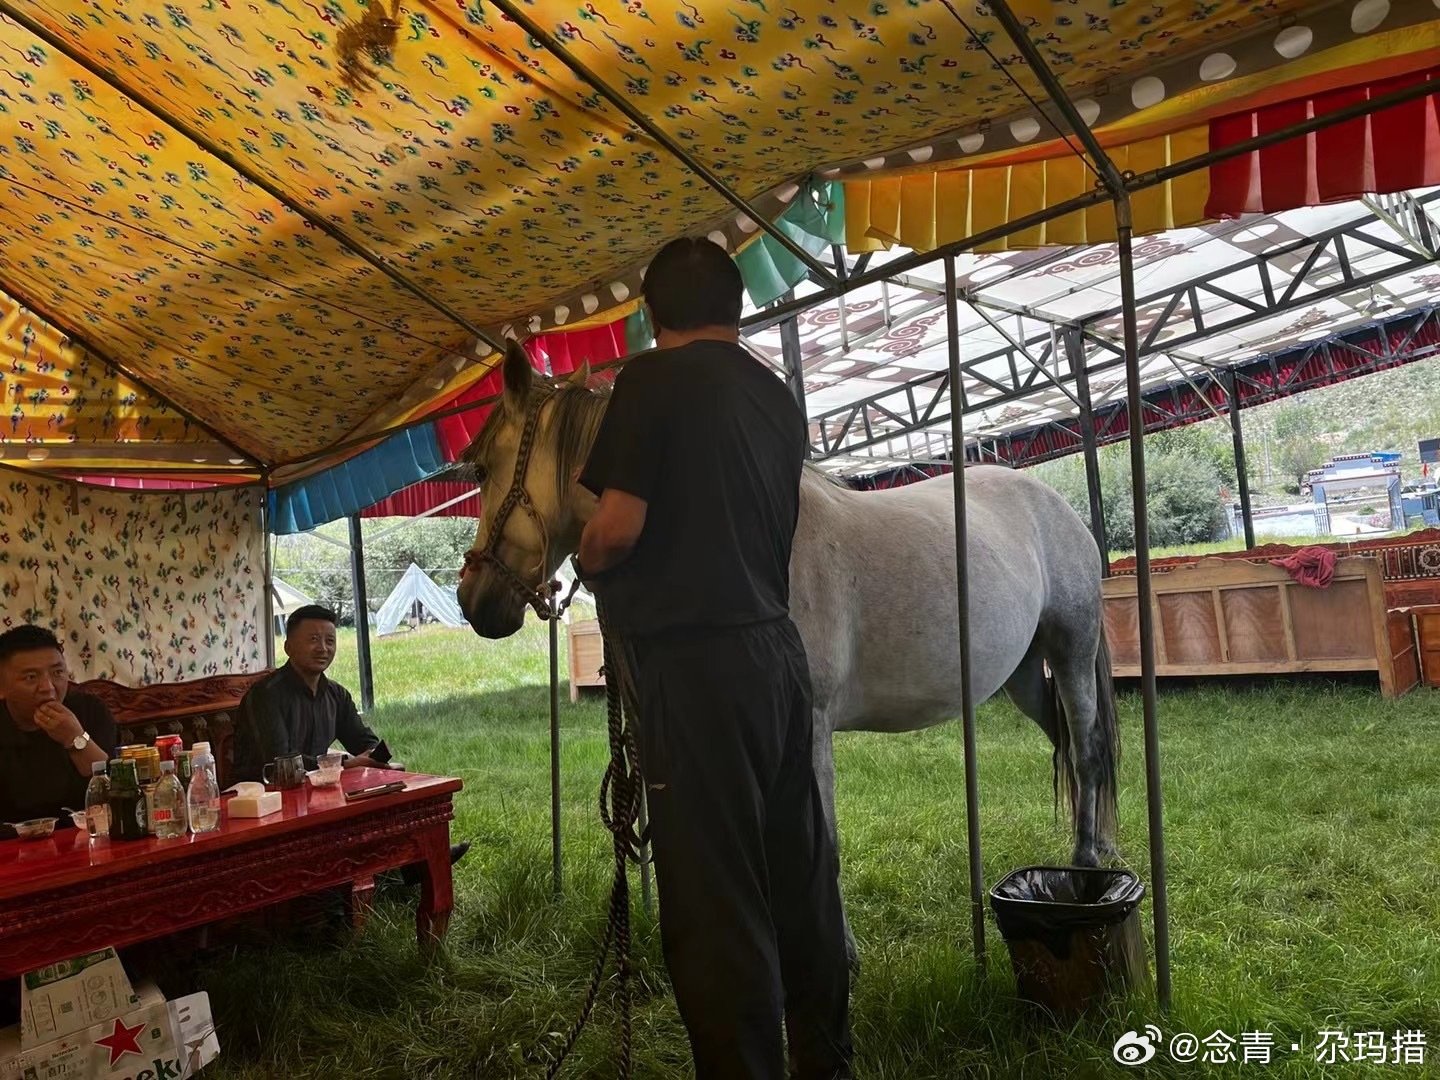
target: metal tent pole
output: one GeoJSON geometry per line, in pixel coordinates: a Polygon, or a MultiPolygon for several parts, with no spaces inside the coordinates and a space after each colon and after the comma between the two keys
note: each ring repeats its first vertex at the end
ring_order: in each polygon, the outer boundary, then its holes
{"type": "Polygon", "coordinates": [[[1128,193],[1122,189],[1116,194],[1115,203],[1123,316],[1136,558],[1137,597],[1151,878],[1150,889],[1153,916],[1157,999],[1162,1010],[1168,1010],[1171,1002],[1171,984],[1166,873],[1160,769],[1157,698],[1144,449],[1143,400],[1139,369],[1138,333],[1136,320],[1131,210],[1128,193]]]}
{"type": "Polygon", "coordinates": [[[963,426],[963,385],[960,365],[957,281],[954,256],[945,259],[945,290],[951,409],[951,458],[954,505],[959,662],[961,680],[963,740],[966,798],[966,814],[973,943],[977,965],[983,971],[986,966],[984,889],[979,818],[978,777],[975,729],[975,706],[972,693],[970,613],[968,569],[968,531],[965,476],[966,459],[963,426]]]}
{"type": "Polygon", "coordinates": [[[1237,475],[1238,494],[1240,501],[1246,550],[1254,550],[1256,543],[1248,478],[1248,471],[1241,417],[1241,407],[1236,374],[1233,370],[1228,373],[1225,383],[1229,405],[1229,417],[1232,435],[1234,458],[1237,475]]]}
{"type": "Polygon", "coordinates": [[[561,782],[558,669],[558,618],[548,618],[550,661],[550,728],[552,851],[552,885],[555,898],[560,899],[563,894],[561,839],[561,782]]]}
{"type": "Polygon", "coordinates": [[[349,526],[352,582],[355,610],[356,637],[362,712],[370,713],[374,706],[374,688],[370,638],[368,601],[364,562],[364,547],[362,521],[361,515],[357,512],[349,516],[349,526]]]}
{"type": "Polygon", "coordinates": [[[1075,377],[1079,409],[1079,424],[1082,441],[1091,526],[1101,558],[1102,576],[1110,577],[1110,563],[1108,541],[1103,509],[1103,492],[1099,475],[1097,443],[1088,371],[1079,328],[1067,328],[1063,340],[1072,371],[1075,377]]]}
{"type": "Polygon", "coordinates": [[[263,631],[261,636],[266,668],[271,670],[276,666],[275,629],[274,556],[272,545],[276,540],[271,531],[273,523],[270,515],[268,477],[263,470],[259,490],[259,504],[258,513],[263,545],[264,576],[263,631]]]}
{"type": "Polygon", "coordinates": [[[1157,995],[1161,1008],[1168,1011],[1171,999],[1168,912],[1161,790],[1148,526],[1145,479],[1143,401],[1139,367],[1139,344],[1135,305],[1132,209],[1127,181],[1100,145],[1005,0],[990,0],[990,8],[1060,113],[1080,141],[1113,201],[1119,258],[1132,473],[1145,753],[1151,871],[1150,888],[1154,921],[1157,995]]]}

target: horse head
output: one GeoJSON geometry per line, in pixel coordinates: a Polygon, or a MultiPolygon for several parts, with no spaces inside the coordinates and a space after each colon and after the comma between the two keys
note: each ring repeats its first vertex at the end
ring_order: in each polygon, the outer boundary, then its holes
{"type": "Polygon", "coordinates": [[[484,638],[503,638],[516,632],[523,624],[526,605],[533,604],[566,555],[577,549],[581,531],[595,507],[595,499],[576,480],[595,435],[609,395],[587,389],[588,363],[563,380],[547,380],[534,371],[524,350],[512,341],[503,360],[504,389],[500,401],[464,455],[478,481],[482,506],[475,543],[467,554],[457,592],[460,605],[473,629],[484,638]]]}

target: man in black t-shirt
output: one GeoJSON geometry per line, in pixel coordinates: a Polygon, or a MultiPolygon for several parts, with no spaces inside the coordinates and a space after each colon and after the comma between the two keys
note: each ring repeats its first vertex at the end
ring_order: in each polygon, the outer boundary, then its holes
{"type": "MultiPolygon", "coordinates": [[[[94,762],[108,760],[116,745],[118,728],[108,708],[98,699],[71,689],[69,672],[59,640],[48,629],[24,624],[0,635],[0,822],[11,823],[38,817],[57,817],[62,828],[72,824],[62,808],[82,809],[94,762]]],[[[14,834],[7,824],[0,824],[0,839],[14,834]]]]}
{"type": "Polygon", "coordinates": [[[644,289],[660,348],[631,360],[621,372],[580,482],[600,499],[579,546],[581,575],[601,600],[609,628],[622,637],[638,701],[641,765],[647,787],[664,952],[700,1080],[786,1077],[782,1022],[788,1037],[791,1075],[809,1080],[850,1076],[847,966],[836,854],[824,819],[812,765],[811,695],[806,654],[789,612],[789,561],[797,517],[807,424],[785,387],[738,343],[743,286],[737,266],[709,240],[680,240],[661,250],[647,272],[644,289]]]}

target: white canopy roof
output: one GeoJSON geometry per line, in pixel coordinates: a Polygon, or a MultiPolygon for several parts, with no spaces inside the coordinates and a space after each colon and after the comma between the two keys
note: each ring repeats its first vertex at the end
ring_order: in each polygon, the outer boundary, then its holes
{"type": "MultiPolygon", "coordinates": [[[[1428,210],[1440,204],[1440,188],[1224,221],[1143,238],[1134,247],[1142,384],[1149,388],[1196,378],[1263,354],[1316,340],[1433,302],[1440,279],[1436,250],[1440,229],[1428,210]]],[[[1108,358],[1116,362],[1090,379],[1095,406],[1124,397],[1118,249],[1113,245],[956,256],[956,279],[967,301],[958,308],[967,438],[988,437],[1077,416],[1072,369],[1062,337],[1079,330],[1088,367],[1108,358]]],[[[934,393],[948,364],[943,265],[936,263],[807,310],[798,319],[808,412],[817,446],[823,430],[831,438],[822,466],[839,472],[867,472],[908,461],[950,456],[948,389],[932,423],[914,430],[911,398],[934,393]],[[840,411],[868,401],[859,420],[840,411]],[[847,454],[847,445],[862,441],[870,444],[847,454]],[[864,440],[856,438],[857,423],[867,425],[864,440]]],[[[779,325],[750,335],[749,344],[777,367],[783,362],[779,325]]],[[[870,272],[911,253],[898,248],[874,257],[870,272]]],[[[795,290],[798,298],[819,290],[808,281],[795,290]]]]}

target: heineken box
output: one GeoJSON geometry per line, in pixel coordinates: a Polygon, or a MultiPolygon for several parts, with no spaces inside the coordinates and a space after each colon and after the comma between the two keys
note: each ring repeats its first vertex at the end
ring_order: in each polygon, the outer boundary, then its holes
{"type": "Polygon", "coordinates": [[[138,1001],[122,963],[113,948],[106,948],[28,972],[21,979],[21,1048],[30,1049],[115,1018],[137,1007],[138,1001]]]}
{"type": "Polygon", "coordinates": [[[219,1047],[206,993],[198,993],[168,1002],[153,984],[144,984],[134,993],[117,959],[112,956],[93,964],[81,964],[62,977],[47,976],[36,981],[55,990],[53,994],[25,995],[28,984],[22,984],[22,1005],[36,1005],[41,1021],[52,1014],[68,1020],[77,1009],[63,1010],[61,1006],[76,999],[60,987],[76,977],[93,985],[95,1001],[82,1001],[79,1006],[93,1018],[98,1011],[108,1013],[84,1027],[36,1044],[27,1041],[21,1026],[0,1030],[0,1080],[180,1080],[195,1074],[218,1055],[219,1047]],[[129,1000],[122,1012],[109,1014],[109,1003],[122,988],[129,1000]],[[106,959],[113,959],[124,987],[110,980],[114,969],[107,966],[106,959]]]}

